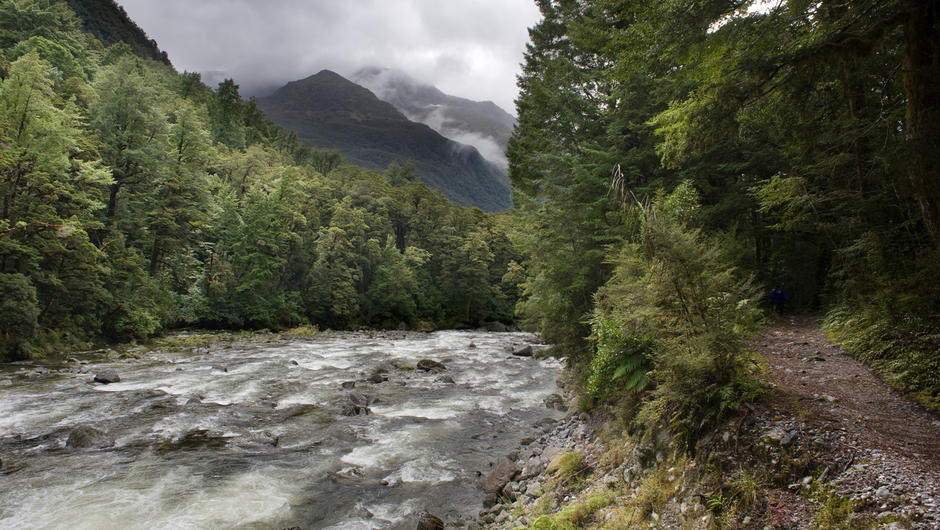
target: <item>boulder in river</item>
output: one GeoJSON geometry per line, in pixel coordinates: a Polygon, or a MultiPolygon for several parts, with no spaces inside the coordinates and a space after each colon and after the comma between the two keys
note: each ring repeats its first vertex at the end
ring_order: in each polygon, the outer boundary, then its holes
{"type": "Polygon", "coordinates": [[[374,402],[375,402],[375,396],[362,393],[354,390],[347,394],[347,398],[350,403],[357,405],[363,406],[367,406],[374,402]]]}
{"type": "Polygon", "coordinates": [[[104,384],[116,383],[121,381],[119,374],[113,369],[107,369],[99,372],[95,375],[94,380],[96,382],[104,384]]]}
{"type": "Polygon", "coordinates": [[[533,349],[531,345],[527,345],[513,350],[512,354],[515,356],[526,357],[531,357],[533,354],[533,349]]]}
{"type": "Polygon", "coordinates": [[[114,445],[115,441],[113,437],[106,432],[87,425],[75,427],[70,433],[66,442],[66,446],[73,449],[97,449],[110,447],[114,445]]]}
{"type": "Polygon", "coordinates": [[[380,384],[389,380],[389,376],[387,372],[374,372],[365,380],[368,382],[374,384],[380,384]]]}
{"type": "Polygon", "coordinates": [[[206,429],[196,428],[188,431],[178,438],[167,441],[158,446],[158,450],[162,451],[191,450],[205,448],[217,449],[227,445],[228,439],[223,433],[206,429]]]}
{"type": "Polygon", "coordinates": [[[418,515],[416,530],[442,530],[445,528],[444,523],[440,518],[426,511],[418,515]]]}
{"type": "Polygon", "coordinates": [[[371,410],[368,407],[352,403],[348,403],[343,406],[342,412],[341,412],[343,416],[350,416],[367,415],[371,414],[371,410]]]}
{"type": "Polygon", "coordinates": [[[372,411],[367,406],[376,401],[375,396],[366,394],[353,390],[347,394],[348,403],[344,403],[341,413],[342,415],[347,416],[369,415],[372,411]]]}
{"type": "Polygon", "coordinates": [[[483,323],[483,329],[490,332],[506,332],[508,329],[506,325],[500,322],[496,321],[492,321],[483,323]]]}
{"type": "Polygon", "coordinates": [[[422,359],[416,364],[417,369],[427,372],[439,373],[446,370],[446,366],[440,362],[428,359],[422,359]]]}
{"type": "Polygon", "coordinates": [[[484,484],[484,490],[488,493],[498,493],[520,472],[514,461],[506,457],[502,457],[496,464],[494,468],[485,479],[484,484]]]}
{"type": "Polygon", "coordinates": [[[566,411],[567,409],[564,398],[558,394],[550,394],[544,401],[545,406],[550,409],[555,409],[561,411],[566,411]]]}
{"type": "Polygon", "coordinates": [[[442,376],[438,376],[435,380],[437,382],[448,384],[456,384],[455,380],[451,376],[447,375],[440,375],[442,376]]]}
{"type": "Polygon", "coordinates": [[[247,447],[251,448],[256,447],[265,447],[269,446],[273,447],[277,447],[279,443],[279,437],[268,431],[258,431],[256,432],[250,432],[236,440],[236,444],[242,447],[247,447]]]}

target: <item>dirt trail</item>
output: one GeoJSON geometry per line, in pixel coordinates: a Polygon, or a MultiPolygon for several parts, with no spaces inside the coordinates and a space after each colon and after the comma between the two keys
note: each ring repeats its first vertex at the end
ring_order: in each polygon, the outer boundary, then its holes
{"type": "Polygon", "coordinates": [[[820,332],[818,319],[803,317],[781,317],[764,335],[757,345],[759,352],[767,359],[769,379],[780,393],[769,412],[777,418],[782,431],[797,442],[824,450],[833,470],[828,477],[842,495],[853,498],[859,510],[875,514],[883,521],[899,520],[916,528],[940,528],[940,419],[888,386],[865,365],[855,360],[840,348],[829,343],[820,332]]]}

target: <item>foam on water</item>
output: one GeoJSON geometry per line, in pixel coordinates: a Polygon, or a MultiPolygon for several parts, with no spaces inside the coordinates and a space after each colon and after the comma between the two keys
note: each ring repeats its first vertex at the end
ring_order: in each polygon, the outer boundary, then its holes
{"type": "Polygon", "coordinates": [[[0,528],[183,528],[258,527],[369,528],[397,523],[426,507],[436,506],[444,513],[474,514],[483,495],[470,477],[486,469],[493,459],[514,449],[526,433],[524,425],[559,413],[545,409],[541,401],[552,392],[560,365],[556,361],[514,358],[508,354],[513,345],[532,338],[522,333],[440,332],[394,338],[390,335],[332,334],[278,344],[246,343],[200,351],[155,353],[144,360],[111,361],[89,355],[88,373],[65,373],[26,377],[22,366],[3,368],[11,384],[0,386],[0,500],[0,528]],[[361,382],[372,370],[393,361],[415,366],[422,358],[442,361],[457,384],[438,382],[439,374],[393,370],[387,383],[371,384],[361,382]],[[64,448],[71,428],[84,423],[106,431],[117,440],[114,447],[84,451],[64,448]],[[351,393],[339,384],[357,380],[356,392],[379,398],[368,416],[345,417],[340,414],[351,393]],[[108,368],[117,370],[123,381],[108,385],[91,384],[94,373],[108,368]]]}
{"type": "MultiPolygon", "coordinates": [[[[62,529],[151,528],[214,528],[247,525],[275,519],[288,508],[301,489],[276,470],[262,468],[230,477],[219,484],[207,485],[203,477],[178,467],[169,468],[165,474],[154,476],[147,465],[132,465],[139,473],[116,476],[93,472],[77,481],[54,481],[54,485],[45,484],[26,492],[15,511],[0,516],[0,528],[62,529]]],[[[124,462],[112,462],[113,467],[124,462]]]]}
{"type": "Polygon", "coordinates": [[[435,433],[436,429],[429,425],[408,425],[397,430],[382,432],[377,432],[385,429],[372,429],[373,438],[370,444],[358,447],[342,457],[342,462],[367,469],[371,468],[388,469],[412,458],[423,447],[423,443],[435,433]]]}
{"type": "Polygon", "coordinates": [[[423,457],[405,462],[398,470],[388,475],[384,479],[393,485],[401,482],[408,483],[424,483],[435,484],[456,480],[456,475],[454,469],[456,462],[447,458],[435,459],[428,455],[424,455],[423,457]]]}

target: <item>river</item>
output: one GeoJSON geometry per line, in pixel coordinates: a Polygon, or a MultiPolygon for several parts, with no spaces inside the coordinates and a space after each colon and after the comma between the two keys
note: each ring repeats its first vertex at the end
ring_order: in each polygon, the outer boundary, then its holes
{"type": "Polygon", "coordinates": [[[0,365],[0,528],[283,528],[288,527],[345,529],[414,527],[413,518],[424,509],[451,522],[468,521],[481,509],[480,481],[489,471],[491,462],[519,447],[520,441],[562,415],[542,403],[552,394],[562,365],[556,360],[511,356],[512,348],[535,339],[526,333],[444,331],[432,333],[325,333],[309,338],[215,343],[208,347],[169,349],[147,353],[142,359],[112,360],[97,352],[40,362],[0,365]],[[71,432],[86,424],[113,436],[112,447],[77,449],[65,446],[71,432]],[[93,383],[94,374],[105,369],[116,369],[122,381],[109,384],[93,383]],[[371,413],[345,417],[343,409],[365,398],[371,413]],[[415,368],[421,359],[439,361],[447,370],[426,372],[415,368]],[[384,366],[389,381],[373,383],[363,381],[384,366]]]}

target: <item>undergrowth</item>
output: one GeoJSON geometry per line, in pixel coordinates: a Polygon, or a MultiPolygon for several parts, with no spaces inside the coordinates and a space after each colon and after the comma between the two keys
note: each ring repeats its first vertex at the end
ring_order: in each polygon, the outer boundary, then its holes
{"type": "Polygon", "coordinates": [[[940,328],[927,319],[910,315],[898,321],[890,321],[886,315],[869,315],[846,308],[840,308],[830,312],[825,321],[822,328],[829,338],[849,351],[857,358],[867,363],[880,372],[885,379],[892,387],[909,393],[923,405],[931,410],[940,411],[940,328]]]}

